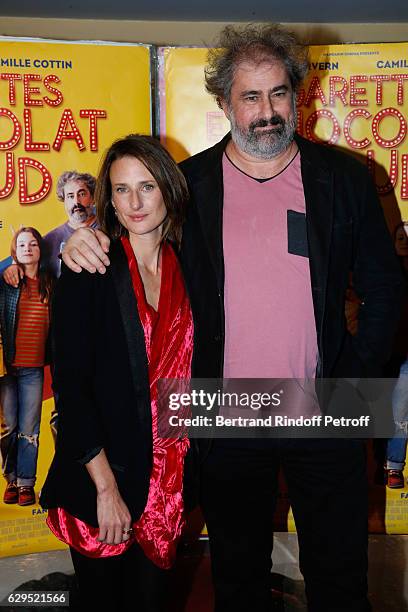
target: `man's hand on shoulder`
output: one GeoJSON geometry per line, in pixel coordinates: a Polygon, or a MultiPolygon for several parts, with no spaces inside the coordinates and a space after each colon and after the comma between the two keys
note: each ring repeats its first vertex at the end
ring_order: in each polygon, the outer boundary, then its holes
{"type": "Polygon", "coordinates": [[[102,231],[84,227],[76,230],[66,243],[62,253],[62,258],[65,264],[73,271],[78,273],[85,269],[91,273],[100,272],[101,274],[105,273],[107,267],[110,263],[108,256],[105,254],[109,252],[110,240],[102,231]]]}
{"type": "Polygon", "coordinates": [[[9,266],[4,270],[3,274],[3,278],[6,283],[16,288],[18,287],[20,280],[24,277],[24,272],[18,265],[14,263],[9,266]]]}

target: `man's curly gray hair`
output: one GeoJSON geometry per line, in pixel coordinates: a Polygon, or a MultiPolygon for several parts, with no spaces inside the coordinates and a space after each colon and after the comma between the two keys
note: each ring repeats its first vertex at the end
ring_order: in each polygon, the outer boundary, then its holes
{"type": "Polygon", "coordinates": [[[88,189],[92,196],[94,196],[96,181],[95,177],[87,173],[80,173],[73,170],[64,172],[59,178],[57,184],[56,191],[58,199],[63,202],[64,200],[64,188],[67,182],[72,181],[80,181],[85,183],[88,189]]]}
{"type": "Polygon", "coordinates": [[[207,58],[207,65],[205,69],[205,78],[206,90],[215,97],[218,105],[223,98],[229,105],[231,91],[235,70],[241,62],[246,61],[257,63],[270,60],[274,61],[279,60],[285,65],[293,90],[296,94],[308,70],[308,48],[298,40],[295,34],[276,24],[248,24],[243,26],[226,26],[221,32],[214,48],[209,50],[207,58]]]}

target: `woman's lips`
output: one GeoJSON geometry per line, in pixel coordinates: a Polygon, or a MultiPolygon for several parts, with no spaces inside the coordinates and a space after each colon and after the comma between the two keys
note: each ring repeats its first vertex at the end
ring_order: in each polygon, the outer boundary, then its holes
{"type": "Polygon", "coordinates": [[[137,222],[141,221],[146,218],[147,214],[142,214],[144,215],[131,215],[130,218],[133,221],[137,222]]]}

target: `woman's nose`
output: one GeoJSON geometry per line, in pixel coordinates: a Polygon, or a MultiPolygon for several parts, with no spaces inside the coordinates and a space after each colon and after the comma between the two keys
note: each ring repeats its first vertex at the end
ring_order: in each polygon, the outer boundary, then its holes
{"type": "Polygon", "coordinates": [[[130,205],[133,210],[138,210],[143,207],[143,202],[142,200],[137,193],[133,193],[131,194],[130,205]]]}

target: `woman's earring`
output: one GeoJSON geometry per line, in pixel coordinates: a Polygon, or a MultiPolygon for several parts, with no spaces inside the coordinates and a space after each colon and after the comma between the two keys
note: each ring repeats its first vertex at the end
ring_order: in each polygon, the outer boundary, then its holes
{"type": "Polygon", "coordinates": [[[117,211],[115,206],[113,202],[113,200],[111,200],[111,203],[114,210],[114,213],[117,217],[117,211]]]}

